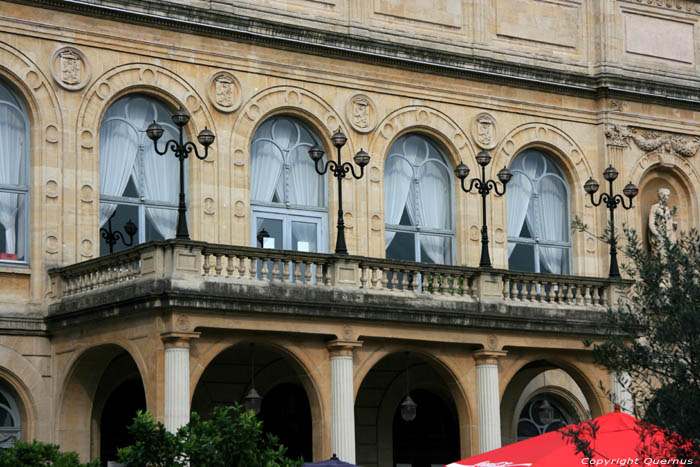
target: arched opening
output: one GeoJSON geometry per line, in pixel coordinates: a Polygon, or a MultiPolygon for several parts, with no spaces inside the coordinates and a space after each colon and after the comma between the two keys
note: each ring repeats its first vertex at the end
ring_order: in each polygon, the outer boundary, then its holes
{"type": "Polygon", "coordinates": [[[133,444],[134,440],[127,428],[132,424],[134,418],[139,410],[146,411],[145,393],[140,378],[134,378],[124,382],[112,391],[106,402],[100,418],[100,457],[103,465],[107,465],[108,461],[117,459],[117,449],[133,444]]]}
{"type": "Polygon", "coordinates": [[[312,461],[313,452],[312,415],[309,398],[304,383],[304,371],[292,358],[278,349],[257,344],[240,344],[227,349],[214,358],[204,371],[197,384],[192,401],[192,409],[205,419],[209,416],[214,407],[241,403],[253,387],[262,398],[261,408],[257,416],[263,423],[263,432],[275,435],[287,449],[287,456],[294,458],[302,457],[306,461],[312,461]]]}
{"type": "Polygon", "coordinates": [[[445,465],[461,457],[460,444],[460,425],[456,404],[443,371],[423,356],[413,353],[402,352],[388,355],[375,364],[362,381],[355,401],[356,457],[358,465],[369,467],[404,465],[419,466],[445,465]],[[416,405],[416,415],[414,419],[402,415],[402,406],[409,395],[416,405]]]}
{"type": "Polygon", "coordinates": [[[505,389],[501,402],[501,430],[502,444],[506,445],[521,440],[558,429],[568,424],[593,418],[599,409],[593,399],[593,391],[580,374],[572,373],[570,369],[542,360],[529,363],[516,372],[505,389]]]}

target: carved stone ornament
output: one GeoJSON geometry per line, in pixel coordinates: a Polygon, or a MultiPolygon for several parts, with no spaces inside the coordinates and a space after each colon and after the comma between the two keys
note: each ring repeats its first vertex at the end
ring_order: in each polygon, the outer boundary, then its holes
{"type": "Polygon", "coordinates": [[[376,125],[376,108],[372,100],[367,96],[363,94],[355,94],[348,102],[346,106],[347,119],[354,130],[360,133],[367,133],[373,130],[376,125]]]}
{"type": "Polygon", "coordinates": [[[666,8],[679,11],[683,11],[691,13],[700,13],[700,4],[693,0],[625,0],[629,3],[641,4],[666,8]]]}
{"type": "Polygon", "coordinates": [[[233,74],[223,71],[214,74],[210,80],[208,88],[208,96],[210,101],[216,109],[224,113],[229,113],[234,111],[240,107],[242,100],[242,94],[240,84],[233,74]]]}
{"type": "Polygon", "coordinates": [[[696,136],[669,133],[652,130],[621,126],[609,124],[605,128],[605,135],[609,145],[627,146],[629,139],[641,150],[648,156],[656,156],[660,157],[671,156],[679,156],[685,158],[694,157],[700,148],[700,137],[696,136]]]}
{"type": "Polygon", "coordinates": [[[496,121],[494,117],[487,113],[479,113],[474,119],[472,125],[472,135],[477,145],[478,146],[483,149],[492,149],[497,145],[496,130],[496,121]]]}
{"type": "Polygon", "coordinates": [[[612,111],[623,112],[626,110],[626,104],[624,101],[616,100],[610,100],[610,108],[612,111]]]}
{"type": "Polygon", "coordinates": [[[54,79],[62,88],[74,91],[82,89],[89,81],[91,75],[91,71],[86,57],[79,49],[72,47],[62,47],[54,52],[51,63],[51,72],[54,79]]]}

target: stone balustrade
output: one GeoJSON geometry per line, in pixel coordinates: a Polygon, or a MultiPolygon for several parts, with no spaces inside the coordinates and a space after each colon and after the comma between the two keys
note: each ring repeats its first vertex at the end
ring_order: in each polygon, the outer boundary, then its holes
{"type": "Polygon", "coordinates": [[[603,309],[617,301],[618,285],[625,283],[602,278],[524,273],[514,271],[440,265],[362,257],[210,244],[190,241],[168,240],[147,243],[124,251],[68,266],[54,269],[49,272],[52,283],[51,297],[54,301],[147,278],[163,278],[272,285],[276,284],[293,284],[297,286],[323,288],[351,288],[371,294],[391,294],[405,296],[431,296],[437,299],[473,302],[497,302],[515,306],[603,309]]]}

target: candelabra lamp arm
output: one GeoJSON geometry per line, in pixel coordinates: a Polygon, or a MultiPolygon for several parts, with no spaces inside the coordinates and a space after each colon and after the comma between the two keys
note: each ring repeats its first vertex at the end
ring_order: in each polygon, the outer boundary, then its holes
{"type": "Polygon", "coordinates": [[[189,154],[193,153],[198,159],[203,160],[207,158],[208,154],[208,146],[204,146],[204,154],[201,156],[195,143],[188,141],[183,146],[185,159],[189,154]]]}
{"type": "Polygon", "coordinates": [[[155,152],[161,156],[167,154],[168,150],[170,150],[174,152],[177,152],[178,146],[178,142],[172,139],[165,143],[164,147],[162,151],[158,148],[158,142],[157,140],[153,140],[154,148],[155,152]]]}
{"type": "Polygon", "coordinates": [[[364,171],[364,167],[360,167],[359,175],[355,172],[353,163],[348,162],[344,162],[341,166],[344,173],[343,178],[347,173],[351,173],[352,175],[355,179],[359,179],[363,177],[364,171]]]}
{"type": "Polygon", "coordinates": [[[591,202],[595,207],[600,206],[603,202],[607,202],[605,203],[608,204],[609,196],[607,193],[601,193],[597,202],[596,201],[594,195],[594,193],[588,193],[590,194],[591,202]]]}
{"type": "Polygon", "coordinates": [[[506,192],[506,185],[502,183],[502,190],[499,190],[498,186],[498,182],[494,180],[487,180],[486,185],[492,189],[494,189],[493,190],[497,196],[503,196],[506,192]]]}
{"type": "Polygon", "coordinates": [[[328,160],[324,165],[321,159],[315,161],[314,167],[316,171],[319,175],[325,175],[329,169],[335,173],[337,168],[337,163],[332,160],[328,160]]]}
{"type": "Polygon", "coordinates": [[[465,180],[463,177],[461,180],[461,186],[463,191],[469,193],[474,188],[480,189],[481,185],[480,180],[476,178],[471,179],[469,183],[469,188],[465,188],[465,180]]]}
{"type": "Polygon", "coordinates": [[[632,198],[628,198],[629,204],[625,203],[625,199],[622,195],[618,194],[617,193],[614,197],[616,205],[621,204],[624,209],[628,210],[632,208],[633,207],[632,198]]]}

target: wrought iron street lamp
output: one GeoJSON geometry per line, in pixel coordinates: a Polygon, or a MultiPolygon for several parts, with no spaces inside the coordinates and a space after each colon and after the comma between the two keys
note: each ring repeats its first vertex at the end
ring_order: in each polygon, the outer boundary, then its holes
{"type": "Polygon", "coordinates": [[[623,208],[628,210],[633,207],[632,200],[638,193],[638,187],[631,182],[623,188],[623,193],[629,200],[629,206],[625,205],[625,199],[619,194],[613,195],[613,181],[618,177],[619,173],[611,164],[603,173],[603,177],[609,182],[609,193],[602,193],[596,203],[594,196],[600,185],[595,179],[591,178],[584,184],[584,189],[590,195],[593,206],[598,206],[604,202],[610,213],[610,224],[611,228],[610,237],[610,262],[609,277],[614,278],[620,277],[617,259],[616,239],[614,221],[614,211],[620,203],[623,208]]]}
{"type": "Polygon", "coordinates": [[[166,154],[169,148],[179,160],[179,180],[180,184],[176,238],[181,239],[189,239],[186,215],[186,209],[184,187],[184,162],[192,152],[198,159],[203,160],[208,156],[208,147],[215,141],[215,135],[207,128],[201,131],[197,138],[199,142],[204,148],[204,154],[200,156],[196,146],[193,142],[184,142],[184,126],[190,121],[190,115],[183,109],[181,108],[172,115],[172,121],[178,128],[179,133],[177,141],[172,139],[166,142],[163,151],[158,149],[158,141],[164,132],[163,128],[155,122],[149,125],[146,131],[147,135],[153,142],[156,153],[162,156],[166,154]]]}
{"type": "Polygon", "coordinates": [[[107,228],[100,228],[100,232],[103,238],[106,242],[109,248],[109,254],[113,253],[113,247],[120,239],[126,247],[130,247],[133,243],[133,238],[139,228],[129,219],[124,226],[124,231],[129,237],[128,243],[124,235],[121,231],[113,231],[111,222],[116,213],[116,209],[107,221],[107,228]]]}
{"type": "Polygon", "coordinates": [[[482,198],[482,217],[481,240],[482,247],[480,263],[479,266],[488,268],[492,267],[488,249],[488,232],[486,212],[486,198],[492,189],[498,197],[504,195],[506,191],[506,186],[512,177],[512,173],[505,167],[498,172],[497,176],[504,188],[500,192],[496,181],[492,180],[487,180],[485,174],[485,168],[491,161],[492,157],[487,151],[483,150],[476,156],[477,163],[481,166],[481,178],[472,178],[469,184],[469,188],[465,188],[465,180],[469,174],[470,170],[468,166],[461,162],[455,169],[455,174],[461,181],[462,190],[468,193],[475,187],[482,198]]]}
{"type": "Polygon", "coordinates": [[[317,145],[315,145],[309,149],[309,155],[315,164],[315,169],[319,175],[325,175],[330,169],[333,175],[338,181],[338,216],[337,229],[336,254],[344,255],[348,255],[344,232],[344,216],[342,206],[342,180],[350,172],[355,179],[363,178],[364,168],[369,162],[370,158],[369,154],[361,149],[354,156],[354,161],[360,168],[359,175],[355,173],[354,166],[349,162],[342,163],[341,152],[341,148],[347,143],[347,138],[343,133],[339,127],[331,137],[333,144],[337,149],[337,161],[329,160],[322,169],[319,164],[324,155],[323,149],[317,145]]]}

